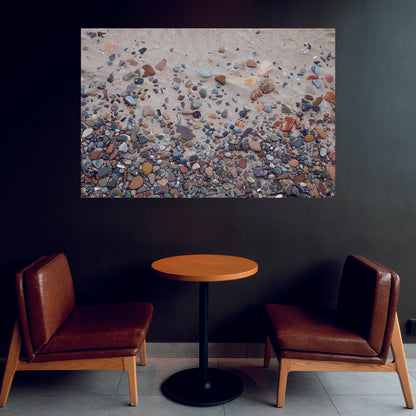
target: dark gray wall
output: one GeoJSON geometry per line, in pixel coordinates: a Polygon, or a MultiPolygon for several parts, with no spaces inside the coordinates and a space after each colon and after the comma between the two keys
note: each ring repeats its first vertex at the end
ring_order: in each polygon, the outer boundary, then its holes
{"type": "Polygon", "coordinates": [[[416,57],[416,2],[409,0],[326,1],[316,0],[283,2],[211,2],[203,9],[200,2],[156,2],[146,6],[137,2],[104,3],[94,2],[65,9],[62,5],[18,7],[18,18],[7,26],[8,36],[3,38],[2,112],[1,139],[2,249],[0,253],[0,342],[8,344],[15,313],[13,278],[16,270],[41,255],[61,251],[66,252],[71,265],[79,303],[130,300],[148,300],[156,308],[148,341],[195,341],[197,337],[197,284],[164,280],[151,274],[150,262],[165,256],[192,253],[222,253],[249,257],[259,263],[259,273],[254,277],[237,281],[212,284],[210,288],[210,340],[215,341],[261,341],[263,333],[257,323],[263,302],[308,303],[334,307],[342,263],[348,252],[372,257],[397,271],[401,277],[399,315],[406,342],[416,342],[416,337],[404,334],[404,324],[408,318],[416,318],[415,244],[416,240],[416,139],[415,135],[416,57]],[[336,27],[337,153],[337,197],[333,200],[81,200],[79,160],[79,39],[81,27],[145,27],[336,27]]]}

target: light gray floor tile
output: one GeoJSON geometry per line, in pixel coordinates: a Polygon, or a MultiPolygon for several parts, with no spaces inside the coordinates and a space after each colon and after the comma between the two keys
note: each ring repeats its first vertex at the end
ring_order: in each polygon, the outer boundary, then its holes
{"type": "MultiPolygon", "coordinates": [[[[244,388],[242,395],[235,400],[224,405],[205,408],[200,408],[181,405],[168,399],[161,394],[160,387],[165,379],[176,372],[188,368],[198,367],[198,358],[148,358],[148,366],[137,366],[139,405],[133,408],[129,404],[129,398],[127,376],[125,372],[117,370],[111,371],[17,372],[6,407],[0,409],[0,416],[28,415],[33,416],[70,416],[74,415],[119,416],[127,415],[150,416],[195,416],[259,416],[264,415],[283,416],[287,415],[318,416],[388,416],[416,414],[415,410],[406,409],[397,375],[393,373],[349,373],[291,372],[288,377],[285,406],[279,410],[275,407],[278,372],[277,360],[272,360],[270,368],[263,368],[263,358],[226,358],[209,360],[209,366],[222,368],[232,372],[241,378],[244,388]]],[[[416,359],[409,359],[408,364],[413,392],[416,393],[416,359]]]]}
{"type": "Polygon", "coordinates": [[[261,400],[255,400],[242,397],[224,405],[225,411],[225,416],[311,416],[339,416],[339,414],[327,396],[287,396],[284,407],[282,408],[276,408],[274,403],[266,403],[261,400]]]}
{"type": "MultiPolygon", "coordinates": [[[[238,375],[243,382],[244,386],[243,397],[257,399],[267,403],[275,404],[278,379],[278,368],[277,361],[271,363],[270,368],[264,368],[263,363],[263,359],[219,359],[219,364],[220,368],[228,369],[238,375]]],[[[295,395],[312,396],[323,396],[327,394],[318,379],[316,373],[310,372],[295,372],[289,374],[287,385],[287,396],[295,395]]]]}
{"type": "Polygon", "coordinates": [[[218,406],[204,408],[187,406],[176,403],[168,399],[161,395],[149,395],[139,396],[139,401],[138,406],[134,407],[128,406],[129,400],[129,396],[116,396],[116,398],[109,416],[138,415],[137,416],[209,416],[224,416],[224,410],[222,405],[218,406]]]}
{"type": "MultiPolygon", "coordinates": [[[[360,372],[317,372],[318,378],[329,395],[335,394],[362,395],[377,395],[402,394],[399,380],[396,373],[374,373],[368,372],[364,373],[360,372]]],[[[414,378],[410,377],[411,386],[413,391],[416,391],[416,381],[414,378]]]]}
{"type": "Polygon", "coordinates": [[[11,389],[10,395],[22,396],[31,395],[67,395],[69,392],[76,397],[86,395],[90,396],[95,395],[109,395],[114,396],[120,382],[123,370],[102,370],[86,371],[82,370],[80,371],[44,371],[16,372],[11,389]]]}
{"type": "Polygon", "coordinates": [[[408,359],[406,360],[407,362],[409,372],[416,372],[416,358],[411,358],[413,359],[408,359]]]}
{"type": "Polygon", "coordinates": [[[416,409],[406,409],[403,395],[386,395],[339,395],[331,396],[331,399],[341,415],[344,416],[408,416],[416,414],[416,409]]]}
{"type": "Polygon", "coordinates": [[[0,414],[3,416],[78,416],[108,416],[114,399],[112,396],[73,396],[70,390],[66,396],[40,396],[42,395],[32,396],[28,395],[23,399],[22,397],[10,396],[5,407],[0,409],[0,414]]]}
{"type": "MultiPolygon", "coordinates": [[[[158,358],[156,359],[148,359],[146,366],[137,366],[138,394],[161,394],[160,388],[162,383],[170,376],[179,371],[190,368],[198,367],[199,362],[198,359],[192,358],[158,358]]],[[[128,394],[128,378],[126,373],[124,372],[122,376],[118,391],[120,395],[128,394]]],[[[209,367],[217,367],[219,362],[215,359],[209,360],[209,367]]]]}

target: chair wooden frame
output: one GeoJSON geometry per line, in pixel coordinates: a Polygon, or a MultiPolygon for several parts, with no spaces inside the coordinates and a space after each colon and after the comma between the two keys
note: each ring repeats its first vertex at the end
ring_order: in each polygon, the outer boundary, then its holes
{"type": "MultiPolygon", "coordinates": [[[[288,373],[292,371],[322,371],[367,372],[396,372],[399,378],[406,405],[410,409],[414,409],[414,404],[407,365],[404,351],[401,333],[398,318],[396,313],[391,342],[391,348],[393,356],[393,360],[384,364],[376,364],[356,363],[337,361],[325,361],[285,358],[278,357],[279,365],[279,374],[276,405],[278,407],[283,407],[285,399],[287,379],[288,373]]],[[[264,367],[268,368],[270,364],[272,345],[270,339],[266,336],[264,363],[264,367]]]]}
{"type": "MultiPolygon", "coordinates": [[[[0,394],[0,407],[4,407],[7,401],[13,380],[16,371],[37,371],[60,370],[124,370],[128,373],[128,378],[130,398],[130,406],[137,406],[138,400],[136,369],[137,355],[133,356],[103,358],[81,359],[38,362],[30,362],[20,359],[20,355],[22,347],[22,338],[18,321],[16,321],[14,328],[10,346],[0,394]]],[[[144,340],[139,350],[140,360],[140,365],[144,366],[147,362],[146,351],[146,341],[144,340]]]]}

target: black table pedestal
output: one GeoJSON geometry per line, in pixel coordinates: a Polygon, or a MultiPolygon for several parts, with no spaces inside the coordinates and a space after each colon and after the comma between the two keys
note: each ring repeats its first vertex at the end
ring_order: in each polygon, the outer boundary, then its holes
{"type": "Polygon", "coordinates": [[[169,398],[180,403],[192,406],[205,407],[219,405],[233,400],[239,396],[243,389],[242,383],[238,377],[233,374],[226,371],[213,368],[208,368],[208,282],[200,282],[200,289],[199,350],[199,368],[184,370],[174,374],[165,381],[162,386],[163,393],[169,398]]]}
{"type": "Polygon", "coordinates": [[[161,389],[167,397],[175,401],[186,405],[204,407],[219,405],[233,400],[239,396],[243,390],[243,386],[238,377],[233,374],[226,371],[213,368],[208,368],[209,387],[205,388],[200,376],[200,368],[191,368],[193,369],[184,370],[174,374],[165,381],[161,389]]]}

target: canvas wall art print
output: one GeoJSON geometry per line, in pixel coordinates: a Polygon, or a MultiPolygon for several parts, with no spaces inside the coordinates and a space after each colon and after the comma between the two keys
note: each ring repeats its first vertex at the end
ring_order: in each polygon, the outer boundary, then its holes
{"type": "Polygon", "coordinates": [[[81,127],[80,132],[81,198],[335,198],[335,30],[330,28],[318,29],[213,29],[151,29],[81,28],[81,127]]]}

